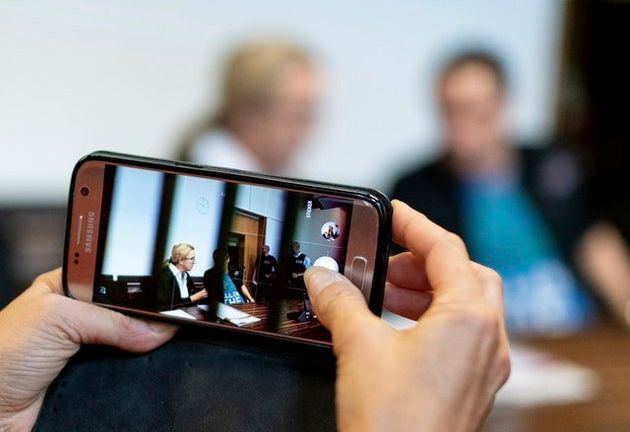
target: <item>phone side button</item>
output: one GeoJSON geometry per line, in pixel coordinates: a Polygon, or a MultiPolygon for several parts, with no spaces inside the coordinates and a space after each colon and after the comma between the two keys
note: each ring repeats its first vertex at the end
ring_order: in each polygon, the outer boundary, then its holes
{"type": "Polygon", "coordinates": [[[367,264],[368,260],[362,256],[355,256],[352,260],[348,277],[359,289],[362,293],[365,288],[365,277],[367,268],[367,264]]]}

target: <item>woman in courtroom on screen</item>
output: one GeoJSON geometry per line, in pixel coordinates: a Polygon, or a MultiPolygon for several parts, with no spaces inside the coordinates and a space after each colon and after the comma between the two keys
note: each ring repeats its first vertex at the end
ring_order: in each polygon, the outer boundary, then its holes
{"type": "Polygon", "coordinates": [[[181,243],[173,246],[170,258],[165,263],[159,274],[158,285],[158,304],[161,309],[172,309],[183,306],[190,303],[194,303],[207,297],[208,293],[205,289],[193,294],[194,288],[194,284],[189,273],[193,268],[195,264],[195,250],[193,246],[185,243],[181,243]]]}

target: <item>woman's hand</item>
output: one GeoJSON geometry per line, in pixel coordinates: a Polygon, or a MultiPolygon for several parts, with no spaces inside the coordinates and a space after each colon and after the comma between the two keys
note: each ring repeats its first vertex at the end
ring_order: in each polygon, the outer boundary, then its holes
{"type": "Polygon", "coordinates": [[[331,331],[334,350],[337,358],[336,406],[338,427],[343,431],[461,431],[476,430],[492,405],[495,393],[507,379],[510,367],[508,342],[504,326],[501,280],[495,272],[471,261],[461,239],[429,221],[426,217],[400,202],[394,202],[393,229],[395,241],[410,251],[390,258],[385,305],[392,311],[417,320],[417,326],[407,330],[396,330],[370,312],[362,295],[345,277],[322,268],[314,267],[307,271],[305,281],[318,318],[331,331]]]}
{"type": "Polygon", "coordinates": [[[61,270],[57,269],[38,277],[26,291],[0,312],[0,431],[30,431],[36,420],[47,388],[66,364],[69,358],[79,350],[81,344],[102,344],[114,346],[131,352],[144,352],[152,350],[169,340],[176,332],[175,326],[134,318],[91,304],[77,301],[62,295],[61,270]]]}
{"type": "Polygon", "coordinates": [[[192,295],[191,296],[190,298],[192,302],[196,302],[200,300],[204,299],[208,297],[208,293],[206,289],[205,288],[200,291],[192,295]]]}

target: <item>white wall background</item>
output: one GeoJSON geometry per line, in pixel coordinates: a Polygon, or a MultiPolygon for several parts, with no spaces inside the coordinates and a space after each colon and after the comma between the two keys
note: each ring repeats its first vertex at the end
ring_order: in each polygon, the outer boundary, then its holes
{"type": "Polygon", "coordinates": [[[39,201],[64,202],[72,165],[82,155],[97,148],[164,157],[170,156],[181,131],[214,98],[217,74],[224,56],[237,41],[261,35],[287,36],[303,42],[316,53],[327,80],[319,126],[300,160],[299,175],[385,188],[400,169],[433,153],[438,130],[433,108],[432,82],[437,62],[462,43],[492,47],[505,56],[513,84],[515,130],[521,135],[536,136],[550,131],[562,2],[548,1],[463,0],[310,2],[305,0],[259,1],[155,0],[112,0],[105,2],[78,0],[7,0],[0,3],[0,204],[39,201]],[[326,156],[332,152],[340,157],[331,163],[326,156]]]}
{"type": "Polygon", "coordinates": [[[180,243],[187,243],[194,246],[196,259],[195,265],[190,273],[193,276],[203,276],[204,272],[213,265],[212,253],[218,247],[221,216],[223,208],[225,184],[224,182],[189,176],[178,176],[176,180],[170,225],[164,252],[163,253],[164,259],[170,257],[173,246],[180,243]],[[204,204],[200,206],[200,199],[204,204]]]}
{"type": "Polygon", "coordinates": [[[163,183],[163,174],[154,171],[138,170],[121,167],[117,169],[112,196],[112,205],[109,223],[107,243],[104,255],[102,274],[117,276],[124,275],[147,276],[152,274],[153,256],[156,241],[155,236],[158,223],[163,183]]]}

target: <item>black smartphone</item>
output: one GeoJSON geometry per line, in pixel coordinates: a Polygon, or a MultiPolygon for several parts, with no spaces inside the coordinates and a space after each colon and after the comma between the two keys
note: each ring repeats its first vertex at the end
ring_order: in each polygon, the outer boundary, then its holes
{"type": "Polygon", "coordinates": [[[270,176],[242,171],[105,152],[95,152],[81,159],[75,167],[70,186],[63,269],[63,285],[68,296],[121,311],[166,320],[242,331],[321,345],[330,345],[330,334],[319,322],[311,306],[304,283],[303,272],[312,265],[321,265],[346,275],[361,291],[373,313],[381,315],[391,233],[391,206],[385,195],[373,190],[270,176]]]}

